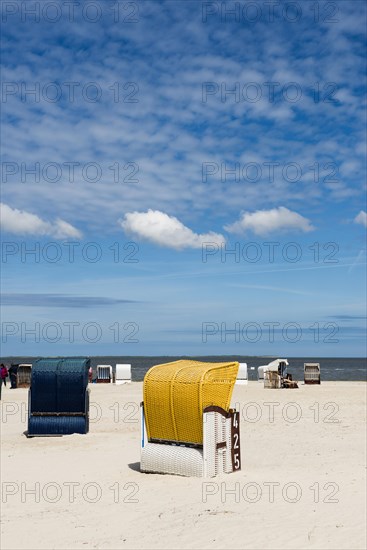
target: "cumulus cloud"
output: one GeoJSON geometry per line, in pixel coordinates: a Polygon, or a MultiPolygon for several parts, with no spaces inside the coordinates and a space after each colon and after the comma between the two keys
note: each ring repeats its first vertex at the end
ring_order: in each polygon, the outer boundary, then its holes
{"type": "Polygon", "coordinates": [[[133,212],[125,214],[124,219],[119,221],[125,232],[130,233],[154,243],[163,246],[176,249],[193,248],[201,248],[203,243],[213,243],[220,244],[225,243],[225,239],[223,235],[212,232],[201,234],[197,234],[180,222],[177,218],[160,211],[150,209],[146,212],[133,212]]]}
{"type": "Polygon", "coordinates": [[[367,227],[367,214],[366,212],[361,210],[358,215],[354,218],[354,222],[362,225],[365,227],[367,227]]]}
{"type": "Polygon", "coordinates": [[[32,213],[12,208],[6,204],[0,202],[0,217],[2,230],[19,235],[28,235],[51,236],[57,239],[70,238],[80,238],[82,235],[80,231],[67,222],[61,219],[56,219],[53,223],[42,220],[40,217],[32,213]]]}
{"type": "Polygon", "coordinates": [[[260,210],[253,212],[244,212],[239,220],[232,224],[225,226],[226,231],[234,233],[243,233],[247,231],[251,231],[255,234],[261,236],[265,236],[273,232],[297,230],[304,232],[308,232],[314,229],[309,220],[301,215],[284,207],[279,207],[268,210],[260,210]]]}

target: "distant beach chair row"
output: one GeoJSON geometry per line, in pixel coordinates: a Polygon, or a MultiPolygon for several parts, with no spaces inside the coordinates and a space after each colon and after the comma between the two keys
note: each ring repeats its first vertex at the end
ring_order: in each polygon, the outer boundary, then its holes
{"type": "MultiPolygon", "coordinates": [[[[115,383],[119,385],[131,382],[131,364],[116,364],[116,368],[114,373],[111,365],[97,365],[97,383],[115,383]]],[[[277,372],[281,376],[286,375],[286,368],[289,364],[287,359],[277,359],[266,365],[258,366],[258,381],[264,382],[265,387],[278,387],[279,382],[274,375],[270,374],[266,375],[266,372],[277,372]]],[[[321,384],[320,367],[320,363],[304,363],[304,384],[321,384]]],[[[19,388],[30,387],[32,364],[19,364],[17,367],[17,379],[16,386],[19,388]]],[[[248,368],[246,363],[239,363],[238,375],[235,383],[239,385],[244,385],[248,383],[248,368]]]]}
{"type": "Polygon", "coordinates": [[[111,383],[113,382],[119,385],[131,382],[131,364],[116,364],[116,369],[114,373],[111,365],[97,365],[97,383],[111,383]]]}
{"type": "MultiPolygon", "coordinates": [[[[111,365],[97,365],[97,383],[116,383],[116,385],[126,384],[131,382],[131,364],[116,364],[116,368],[114,373],[111,365]]],[[[286,368],[289,364],[287,359],[277,359],[266,365],[258,366],[258,381],[264,382],[264,387],[278,387],[280,383],[274,374],[265,374],[268,372],[278,372],[278,375],[285,376],[286,372],[286,368]]],[[[321,384],[320,367],[320,363],[304,363],[304,384],[321,384]]],[[[30,387],[32,364],[19,364],[17,367],[17,379],[16,386],[19,388],[30,387]]],[[[245,386],[248,382],[248,368],[247,363],[239,363],[238,375],[236,380],[236,384],[245,386]]]]}
{"type": "MultiPolygon", "coordinates": [[[[258,369],[258,381],[264,383],[264,387],[276,389],[283,387],[295,387],[295,383],[292,383],[292,376],[287,374],[287,367],[289,364],[287,359],[276,359],[267,365],[259,366],[258,369]]],[[[304,384],[321,384],[320,363],[304,363],[304,384]]]]}

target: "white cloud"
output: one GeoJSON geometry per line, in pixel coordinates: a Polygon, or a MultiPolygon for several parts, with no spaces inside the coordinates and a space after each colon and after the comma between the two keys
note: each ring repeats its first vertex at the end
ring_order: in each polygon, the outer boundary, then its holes
{"type": "Polygon", "coordinates": [[[82,233],[76,228],[64,220],[57,218],[52,229],[52,234],[55,238],[59,239],[68,238],[66,237],[75,238],[82,238],[82,233]]]}
{"type": "Polygon", "coordinates": [[[69,223],[61,219],[58,219],[53,223],[48,222],[43,220],[38,216],[32,213],[12,208],[6,204],[0,202],[0,217],[2,230],[19,235],[30,235],[51,236],[57,239],[70,238],[81,238],[81,232],[69,223]]]}
{"type": "Polygon", "coordinates": [[[367,227],[367,214],[366,212],[361,210],[359,214],[354,218],[354,222],[362,225],[366,227],[367,227]]]}
{"type": "Polygon", "coordinates": [[[51,220],[52,208],[57,204],[59,217],[70,221],[79,220],[87,230],[108,232],[117,218],[128,212],[154,210],[173,212],[180,219],[185,219],[188,212],[196,216],[198,233],[204,231],[199,223],[205,210],[206,220],[215,219],[219,210],[234,219],[239,211],[263,209],[284,204],[297,211],[300,203],[312,208],[331,200],[346,201],[354,193],[362,193],[354,174],[363,168],[363,103],[358,99],[363,60],[356,45],[356,35],[361,34],[365,11],[360,2],[341,2],[337,25],[311,26],[308,18],[302,18],[297,24],[300,35],[308,36],[301,53],[285,37],[289,22],[284,21],[284,33],[275,25],[265,25],[259,41],[256,25],[249,25],[248,47],[240,59],[234,54],[233,44],[242,43],[242,28],[234,20],[223,26],[219,13],[208,17],[208,24],[202,24],[200,13],[185,2],[176,3],[176,11],[164,10],[155,2],[144,4],[145,17],[141,17],[138,25],[124,25],[123,36],[129,55],[120,56],[122,29],[117,25],[100,25],[88,47],[88,58],[78,65],[73,49],[64,44],[63,38],[72,32],[76,50],[83,52],[91,23],[81,20],[72,28],[61,18],[52,37],[55,41],[47,56],[33,53],[42,50],[42,37],[29,25],[26,30],[16,25],[16,16],[9,19],[4,57],[15,61],[4,65],[4,81],[19,83],[19,90],[7,96],[7,113],[16,113],[16,124],[12,116],[4,117],[3,126],[8,138],[2,154],[15,168],[15,173],[10,172],[3,190],[3,202],[31,212],[41,212],[45,220],[51,220]],[[82,167],[90,161],[98,163],[102,171],[101,180],[93,183],[84,177],[82,167]],[[45,178],[43,169],[49,162],[61,165],[61,177],[56,186],[45,178]],[[254,182],[249,180],[243,167],[255,154],[259,163],[260,179],[254,182]],[[44,82],[38,101],[31,93],[22,99],[23,82],[44,82]],[[230,169],[241,157],[241,181],[224,176],[220,167],[227,162],[230,169]],[[282,168],[290,162],[297,163],[303,172],[295,186],[282,168]],[[47,101],[47,82],[61,82],[61,101],[47,101]],[[92,81],[102,90],[101,101],[88,101],[85,84],[92,81]],[[112,88],[117,75],[129,75],[125,79],[140,86],[135,95],[132,88],[112,88]],[[206,182],[202,180],[202,164],[215,161],[220,170],[206,182]],[[338,82],[335,101],[328,100],[332,87],[318,88],[311,83],[338,82]],[[70,181],[66,159],[81,163],[75,169],[75,182],[70,181]],[[298,102],[286,100],[294,95],[294,87],[286,87],[292,81],[300,86],[302,94],[298,102]],[[216,93],[205,98],[204,82],[214,82],[218,87],[216,93]],[[140,170],[134,177],[139,183],[130,183],[129,161],[136,163],[140,170]],[[332,176],[336,158],[343,181],[337,187],[332,176]],[[23,166],[30,170],[40,163],[40,183],[32,173],[22,174],[23,166]],[[271,102],[269,82],[276,83],[277,100],[271,102]],[[297,115],[297,138],[287,139],[294,129],[292,118],[297,115]],[[67,82],[78,82],[73,102],[67,82]],[[117,186],[116,172],[110,168],[118,158],[120,170],[117,186]],[[266,164],[276,162],[274,181],[266,164]],[[315,166],[320,168],[320,182],[316,182],[315,166]],[[316,131],[323,134],[323,140],[313,140],[316,131]],[[239,87],[239,96],[226,92],[239,87]],[[33,146],[29,142],[29,128],[32,128],[33,146]],[[258,100],[248,101],[257,90],[258,100]],[[346,120],[350,138],[345,140],[346,120]],[[269,132],[269,121],[277,120],[269,132]],[[319,92],[320,105],[314,105],[319,92]],[[248,125],[243,133],[244,116],[248,125]],[[349,34],[354,25],[358,32],[349,34]],[[137,102],[130,104],[130,94],[137,102]],[[164,39],[160,30],[165,27],[164,39]]]}
{"type": "Polygon", "coordinates": [[[298,230],[304,232],[308,232],[314,229],[309,220],[299,214],[284,207],[280,207],[268,210],[260,210],[253,212],[247,212],[243,213],[240,219],[234,223],[224,227],[228,232],[239,233],[243,233],[247,231],[251,231],[257,235],[264,236],[277,231],[285,231],[298,230]]]}
{"type": "Polygon", "coordinates": [[[160,211],[150,209],[146,212],[133,212],[125,214],[124,219],[119,221],[125,232],[130,233],[159,245],[171,248],[179,249],[188,248],[201,248],[203,243],[212,243],[221,244],[226,241],[223,235],[212,232],[204,234],[197,234],[180,222],[177,218],[160,211]]]}

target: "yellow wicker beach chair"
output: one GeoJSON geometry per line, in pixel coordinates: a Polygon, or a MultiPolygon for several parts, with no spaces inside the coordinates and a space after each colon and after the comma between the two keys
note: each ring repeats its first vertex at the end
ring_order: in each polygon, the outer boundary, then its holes
{"type": "Polygon", "coordinates": [[[171,473],[184,475],[211,476],[221,472],[229,472],[240,468],[239,437],[239,414],[230,407],[230,402],[239,367],[238,362],[216,363],[209,363],[187,360],[182,360],[152,367],[147,373],[144,379],[144,401],[142,405],[143,419],[141,469],[146,472],[171,473]],[[236,445],[232,442],[235,433],[236,445]],[[146,439],[144,430],[146,425],[146,439]]]}

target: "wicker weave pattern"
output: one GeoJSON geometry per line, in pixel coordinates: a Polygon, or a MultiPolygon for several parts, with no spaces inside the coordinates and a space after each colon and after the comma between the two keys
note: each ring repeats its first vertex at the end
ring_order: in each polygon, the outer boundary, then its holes
{"type": "Polygon", "coordinates": [[[178,442],[203,444],[203,429],[202,424],[204,408],[211,405],[216,405],[226,410],[229,409],[232,392],[236,380],[239,364],[235,362],[227,363],[207,363],[188,360],[183,360],[152,367],[147,373],[144,379],[144,401],[148,439],[158,439],[178,442]]]}
{"type": "Polygon", "coordinates": [[[232,417],[226,417],[217,411],[204,412],[203,419],[203,430],[204,436],[203,449],[192,448],[174,444],[167,444],[147,443],[141,450],[141,472],[147,472],[165,474],[173,474],[185,476],[204,477],[212,477],[233,471],[231,451],[231,425],[232,417]]]}
{"type": "Polygon", "coordinates": [[[141,471],[146,472],[153,472],[163,474],[172,474],[193,477],[203,477],[203,450],[179,446],[149,443],[143,449],[141,455],[141,471]]]}

